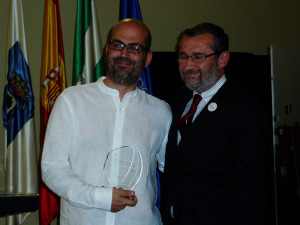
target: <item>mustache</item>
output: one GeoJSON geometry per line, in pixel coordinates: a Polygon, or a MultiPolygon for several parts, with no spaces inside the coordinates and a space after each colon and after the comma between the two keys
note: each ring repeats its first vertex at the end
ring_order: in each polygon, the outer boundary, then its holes
{"type": "Polygon", "coordinates": [[[201,70],[197,69],[183,69],[182,72],[183,75],[193,73],[200,73],[201,74],[202,73],[201,70]]]}
{"type": "Polygon", "coordinates": [[[130,60],[129,58],[123,57],[118,57],[114,59],[115,62],[122,63],[134,64],[134,61],[130,60]]]}

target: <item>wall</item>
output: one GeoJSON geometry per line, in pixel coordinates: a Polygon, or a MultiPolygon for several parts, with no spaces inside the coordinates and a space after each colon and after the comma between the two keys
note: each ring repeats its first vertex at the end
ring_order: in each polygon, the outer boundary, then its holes
{"type": "Polygon", "coordinates": [[[274,118],[276,115],[276,126],[282,126],[287,125],[293,127],[295,123],[300,124],[300,91],[299,87],[300,81],[299,71],[300,57],[298,56],[300,49],[300,42],[296,43],[297,42],[293,43],[277,45],[271,45],[270,52],[271,57],[272,77],[273,84],[274,102],[274,118]],[[289,110],[287,110],[287,106],[290,106],[289,110]]]}
{"type": "MultiPolygon", "coordinates": [[[[199,22],[213,22],[223,27],[230,37],[230,50],[236,52],[247,52],[262,55],[268,54],[268,48],[271,44],[290,43],[300,40],[300,15],[298,11],[300,8],[300,1],[294,0],[283,1],[279,0],[213,0],[209,1],[199,0],[139,0],[144,22],[148,25],[152,33],[153,39],[152,51],[173,51],[176,41],[177,35],[186,27],[199,22]]],[[[35,113],[37,137],[39,141],[39,89],[41,62],[44,0],[23,0],[23,8],[27,46],[27,51],[32,82],[35,98],[36,115],[35,113]]],[[[67,78],[68,86],[71,85],[74,30],[75,30],[76,0],[61,0],[60,5],[65,53],[67,78]]],[[[0,47],[0,100],[2,106],[3,96],[3,92],[6,74],[6,48],[9,5],[10,0],[0,0],[0,47]]],[[[119,7],[119,0],[96,0],[100,30],[102,41],[103,44],[106,39],[106,35],[111,26],[118,21],[119,7]]],[[[2,169],[3,163],[3,146],[1,143],[0,148],[0,190],[4,188],[4,174],[2,169]]],[[[3,121],[1,118],[0,123],[0,134],[2,141],[3,133],[3,121]]]]}

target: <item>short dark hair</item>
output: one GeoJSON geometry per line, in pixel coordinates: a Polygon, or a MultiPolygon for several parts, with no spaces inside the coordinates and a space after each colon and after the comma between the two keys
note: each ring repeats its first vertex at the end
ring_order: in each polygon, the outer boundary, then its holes
{"type": "Polygon", "coordinates": [[[177,40],[176,49],[176,51],[179,51],[180,45],[179,47],[181,40],[185,37],[194,37],[199,35],[209,33],[207,34],[211,34],[215,37],[214,38],[212,45],[210,46],[213,51],[215,52],[228,51],[229,47],[229,40],[228,36],[221,27],[211,23],[201,23],[193,26],[184,30],[185,31],[181,32],[177,40]]]}
{"type": "Polygon", "coordinates": [[[147,36],[144,43],[147,50],[150,50],[152,39],[151,34],[149,29],[144,23],[139,20],[131,18],[127,19],[122,20],[118,23],[113,26],[109,31],[107,38],[107,42],[108,44],[111,40],[115,27],[120,24],[125,23],[135,23],[141,25],[147,32],[147,36]]]}

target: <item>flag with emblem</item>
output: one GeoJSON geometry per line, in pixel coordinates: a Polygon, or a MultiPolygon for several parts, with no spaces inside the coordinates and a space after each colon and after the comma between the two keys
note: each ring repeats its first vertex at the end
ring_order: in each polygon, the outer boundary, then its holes
{"type": "MultiPolygon", "coordinates": [[[[142,21],[142,17],[138,0],[120,0],[120,9],[119,20],[122,20],[128,18],[133,18],[142,21]]],[[[148,67],[144,69],[141,75],[137,85],[139,88],[145,91],[150,94],[152,94],[152,90],[150,72],[150,66],[148,66],[148,67]]]]}
{"type": "Polygon", "coordinates": [[[97,14],[94,0],[77,0],[77,10],[76,23],[74,44],[73,67],[73,75],[72,84],[77,85],[94,82],[101,76],[105,74],[104,69],[104,57],[102,57],[102,50],[97,17],[97,14]]]}
{"type": "MultiPolygon", "coordinates": [[[[41,150],[42,152],[44,140],[47,122],[56,99],[59,95],[66,87],[66,81],[63,44],[61,21],[59,5],[59,0],[45,0],[44,11],[43,45],[42,48],[42,60],[40,86],[40,142],[41,150]]],[[[59,212],[59,197],[55,194],[41,181],[40,188],[40,225],[47,225],[56,218],[59,212]]]]}
{"type": "MultiPolygon", "coordinates": [[[[36,146],[34,112],[34,100],[27,55],[22,5],[21,0],[11,0],[10,3],[7,46],[7,82],[4,91],[3,115],[5,139],[4,144],[4,159],[5,181],[5,191],[14,195],[34,195],[38,194],[38,169],[36,146]]],[[[7,217],[7,224],[21,224],[29,214],[25,213],[7,217]]]]}
{"type": "MultiPolygon", "coordinates": [[[[142,21],[142,17],[138,0],[120,0],[120,9],[119,20],[122,20],[128,18],[138,19],[138,20],[142,21]]],[[[150,66],[148,66],[148,67],[144,69],[139,79],[137,86],[142,90],[143,90],[149,94],[153,95],[152,90],[150,72],[150,66]]],[[[160,210],[161,204],[161,196],[160,179],[160,175],[157,169],[156,175],[158,186],[158,193],[156,205],[160,210]]]]}

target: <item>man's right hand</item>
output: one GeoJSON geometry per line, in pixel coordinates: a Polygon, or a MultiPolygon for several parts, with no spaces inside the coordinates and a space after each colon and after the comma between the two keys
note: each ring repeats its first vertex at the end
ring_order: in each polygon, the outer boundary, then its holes
{"type": "Polygon", "coordinates": [[[114,187],[113,190],[112,204],[111,208],[111,212],[117,212],[124,209],[127,206],[134,207],[137,203],[138,201],[134,191],[126,190],[121,189],[123,188],[118,188],[118,189],[114,187]]]}

